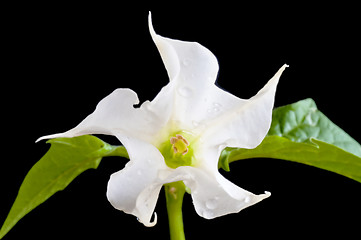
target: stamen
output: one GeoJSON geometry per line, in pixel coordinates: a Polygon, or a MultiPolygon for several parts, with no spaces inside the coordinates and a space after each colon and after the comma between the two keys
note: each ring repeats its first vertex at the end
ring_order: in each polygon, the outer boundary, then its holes
{"type": "Polygon", "coordinates": [[[178,134],[177,133],[176,137],[172,137],[170,138],[170,142],[172,145],[175,154],[176,153],[181,153],[182,155],[186,155],[184,154],[188,153],[188,149],[189,143],[182,135],[178,134]]]}
{"type": "Polygon", "coordinates": [[[187,132],[183,131],[177,131],[179,132],[174,132],[170,134],[168,140],[162,143],[158,148],[162,154],[164,158],[164,160],[168,167],[175,169],[181,166],[192,166],[196,161],[194,154],[194,148],[197,144],[193,137],[192,133],[187,132]]]}

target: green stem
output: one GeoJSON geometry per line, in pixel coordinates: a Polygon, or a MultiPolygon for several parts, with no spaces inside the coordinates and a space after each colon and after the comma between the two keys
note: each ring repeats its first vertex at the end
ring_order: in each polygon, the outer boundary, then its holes
{"type": "Polygon", "coordinates": [[[183,182],[179,181],[180,182],[175,182],[163,185],[165,186],[166,201],[168,216],[169,219],[170,237],[171,240],[185,240],[183,224],[182,209],[183,197],[185,193],[185,186],[183,182]]]}

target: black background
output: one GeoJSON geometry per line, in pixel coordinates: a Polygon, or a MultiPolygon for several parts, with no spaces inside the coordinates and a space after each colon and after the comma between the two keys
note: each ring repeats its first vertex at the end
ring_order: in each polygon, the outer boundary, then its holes
{"type": "MultiPolygon", "coordinates": [[[[153,99],[158,92],[168,81],[168,76],[156,48],[149,35],[147,21],[148,11],[152,10],[154,29],[161,35],[176,39],[198,42],[211,50],[218,58],[220,69],[217,84],[226,90],[242,98],[252,97],[285,62],[290,65],[282,76],[276,96],[276,106],[284,105],[309,97],[313,98],[322,112],[357,140],[361,142],[361,131],[359,125],[359,76],[360,54],[359,19],[352,10],[355,6],[278,5],[266,6],[259,4],[255,6],[235,5],[215,5],[212,10],[187,8],[179,10],[177,5],[158,8],[138,6],[133,8],[118,5],[94,4],[20,4],[16,6],[2,6],[1,11],[1,80],[2,154],[0,172],[0,224],[4,221],[24,177],[29,170],[43,155],[49,147],[45,142],[34,143],[37,137],[70,129],[93,111],[97,103],[116,88],[131,88],[137,92],[141,102],[153,99]]],[[[243,239],[247,237],[259,238],[268,236],[283,239],[341,236],[345,239],[359,234],[358,221],[361,211],[361,187],[360,183],[332,173],[307,166],[280,160],[255,159],[232,163],[230,173],[221,172],[237,185],[255,193],[261,193],[265,190],[272,192],[272,197],[239,213],[207,221],[195,213],[189,194],[184,201],[184,217],[187,240],[201,237],[213,239],[220,233],[224,233],[224,238],[243,239]]],[[[110,174],[123,168],[126,159],[108,158],[103,160],[97,170],[89,170],[74,180],[67,189],[56,194],[21,220],[4,239],[21,239],[25,237],[37,239],[128,239],[132,238],[169,239],[164,195],[162,190],[156,209],[159,224],[152,228],[146,228],[132,216],[113,209],[105,197],[106,187],[110,174]]],[[[115,138],[105,137],[106,142],[119,144],[115,138]]]]}

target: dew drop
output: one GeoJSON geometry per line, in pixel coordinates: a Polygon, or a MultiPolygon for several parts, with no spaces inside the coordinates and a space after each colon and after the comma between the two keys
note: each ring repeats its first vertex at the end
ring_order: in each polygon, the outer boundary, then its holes
{"type": "Polygon", "coordinates": [[[213,111],[215,112],[219,112],[221,107],[223,106],[219,103],[215,102],[213,104],[213,111]]]}
{"type": "Polygon", "coordinates": [[[204,218],[209,219],[213,218],[214,217],[214,213],[211,211],[204,209],[201,211],[201,214],[204,218]]]}
{"type": "Polygon", "coordinates": [[[250,203],[251,199],[251,197],[247,196],[244,200],[245,203],[250,203]]]}
{"type": "Polygon", "coordinates": [[[220,105],[222,104],[215,102],[214,101],[213,106],[218,108],[222,106],[220,105]]]}
{"type": "Polygon", "coordinates": [[[210,108],[206,111],[209,113],[216,113],[220,111],[220,108],[218,107],[212,107],[214,108],[210,108]]]}
{"type": "Polygon", "coordinates": [[[182,62],[184,66],[188,66],[189,65],[189,61],[187,60],[183,60],[182,62]]]}
{"type": "Polygon", "coordinates": [[[210,199],[206,201],[206,207],[211,210],[215,209],[218,205],[218,199],[220,198],[216,197],[211,199],[210,199]]]}
{"type": "Polygon", "coordinates": [[[190,88],[186,87],[182,87],[178,89],[178,92],[181,96],[186,97],[190,97],[192,93],[192,90],[190,88]]]}

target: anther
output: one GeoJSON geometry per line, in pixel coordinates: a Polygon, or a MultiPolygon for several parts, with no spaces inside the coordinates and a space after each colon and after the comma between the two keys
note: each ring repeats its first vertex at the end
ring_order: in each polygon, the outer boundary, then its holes
{"type": "Polygon", "coordinates": [[[173,146],[174,153],[182,153],[182,155],[184,155],[189,152],[188,151],[189,142],[181,135],[177,134],[176,137],[172,137],[170,138],[170,142],[173,146]]]}

